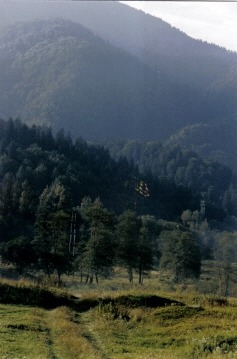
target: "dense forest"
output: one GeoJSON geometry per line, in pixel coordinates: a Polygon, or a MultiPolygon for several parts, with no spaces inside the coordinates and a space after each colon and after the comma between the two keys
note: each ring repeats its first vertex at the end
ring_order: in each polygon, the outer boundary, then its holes
{"type": "Polygon", "coordinates": [[[172,146],[179,145],[183,148],[196,152],[202,158],[208,160],[216,161],[230,167],[236,175],[237,171],[236,159],[237,153],[236,139],[237,127],[235,121],[226,121],[220,122],[217,121],[210,124],[201,123],[187,126],[171,136],[165,143],[172,146]]]}
{"type": "Polygon", "coordinates": [[[195,258],[193,266],[182,269],[180,273],[176,267],[172,269],[176,280],[188,276],[198,276],[200,271],[200,261],[207,245],[193,231],[198,229],[217,228],[219,220],[223,221],[228,213],[221,207],[207,201],[205,215],[200,213],[200,205],[201,195],[176,184],[167,178],[160,179],[150,173],[142,174],[133,163],[121,156],[118,160],[111,159],[107,149],[101,146],[89,144],[84,139],[77,139],[74,143],[69,134],[65,135],[63,129],[53,136],[49,128],[37,126],[28,127],[18,119],[14,120],[0,121],[0,161],[1,165],[0,217],[1,254],[3,260],[15,264],[21,273],[26,268],[34,267],[43,270],[49,275],[56,270],[60,279],[62,273],[79,270],[91,281],[102,275],[108,275],[115,263],[125,267],[131,283],[133,279],[133,272],[137,270],[141,283],[144,274],[161,260],[160,265],[166,267],[170,265],[166,258],[168,254],[168,242],[162,240],[170,230],[179,240],[176,245],[184,249],[184,243],[190,242],[195,258]]]}
{"type": "Polygon", "coordinates": [[[181,186],[177,186],[171,181],[162,179],[161,181],[149,174],[141,175],[135,165],[123,156],[116,161],[111,158],[107,149],[99,145],[91,145],[81,138],[73,142],[70,135],[61,130],[53,137],[50,128],[37,126],[28,127],[19,120],[1,120],[1,181],[4,185],[4,178],[9,178],[6,183],[12,183],[12,189],[17,189],[14,197],[20,194],[18,186],[26,181],[31,190],[26,193],[33,192],[32,205],[37,206],[39,196],[46,187],[58,179],[68,190],[72,206],[80,205],[81,199],[88,195],[94,199],[99,196],[104,204],[112,210],[119,212],[128,208],[133,209],[137,202],[138,210],[151,214],[158,214],[165,219],[174,219],[178,217],[184,208],[199,209],[199,197],[194,197],[190,191],[181,186]],[[140,197],[136,195],[135,189],[138,179],[147,182],[150,194],[149,200],[140,201],[140,197]]]}
{"type": "MultiPolygon", "coordinates": [[[[228,166],[212,159],[208,158],[204,159],[194,150],[190,150],[188,146],[181,145],[179,141],[173,141],[172,138],[165,144],[158,142],[146,142],[131,140],[126,140],[107,142],[104,144],[108,147],[113,158],[117,159],[121,156],[126,157],[129,162],[133,162],[139,169],[141,173],[150,173],[160,179],[164,179],[173,180],[176,185],[185,187],[191,189],[193,194],[201,194],[208,202],[221,207],[225,209],[226,213],[236,215],[237,211],[236,205],[237,201],[236,189],[237,185],[237,180],[236,176],[228,166]]],[[[195,147],[195,139],[193,143],[195,147]]]]}

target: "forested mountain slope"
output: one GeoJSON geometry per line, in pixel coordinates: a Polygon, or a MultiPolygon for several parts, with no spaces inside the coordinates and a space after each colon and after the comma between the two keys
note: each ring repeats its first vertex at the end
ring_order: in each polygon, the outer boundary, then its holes
{"type": "Polygon", "coordinates": [[[103,38],[115,45],[124,49],[130,53],[135,55],[155,69],[162,73],[166,73],[173,80],[191,85],[191,87],[199,87],[203,89],[209,87],[211,83],[223,78],[226,72],[231,67],[237,63],[237,54],[226,50],[215,45],[191,38],[181,31],[173,27],[161,19],[152,16],[124,5],[117,2],[101,2],[81,2],[78,7],[78,11],[75,17],[79,22],[103,38]]]}
{"type": "Polygon", "coordinates": [[[64,127],[74,135],[94,139],[123,137],[128,138],[163,138],[189,123],[191,118],[193,123],[205,117],[201,104],[205,100],[195,96],[195,91],[180,86],[168,80],[165,74],[159,74],[127,53],[110,45],[94,35],[88,30],[77,24],[62,20],[53,21],[37,21],[32,23],[22,24],[9,29],[0,41],[0,65],[1,69],[0,78],[0,102],[1,114],[19,116],[29,123],[45,123],[56,129],[64,127]]]}
{"type": "MultiPolygon", "coordinates": [[[[0,100],[2,116],[11,115],[19,115],[25,120],[32,118],[36,121],[47,121],[54,127],[68,126],[72,133],[90,138],[97,137],[116,137],[150,139],[164,139],[188,124],[218,122],[235,117],[236,112],[236,69],[237,55],[215,46],[192,39],[163,21],[117,3],[107,3],[81,2],[74,13],[70,9],[71,5],[61,4],[54,14],[52,4],[44,3],[38,17],[65,16],[85,25],[101,37],[97,37],[81,26],[62,20],[38,21],[13,28],[1,39],[1,96],[0,100]],[[117,49],[104,42],[101,38],[115,45],[117,49]],[[46,10],[49,5],[48,16],[46,10]],[[126,51],[118,50],[119,47],[126,51]]],[[[34,14],[32,5],[28,4],[27,14],[34,14]]],[[[27,15],[23,16],[23,10],[19,7],[19,18],[27,19],[27,15]]]]}
{"type": "MultiPolygon", "coordinates": [[[[133,140],[125,140],[108,142],[104,145],[108,147],[113,158],[117,159],[121,156],[125,157],[131,162],[138,166],[139,170],[143,173],[148,173],[159,178],[165,178],[174,182],[180,186],[184,186],[191,189],[196,194],[201,193],[208,202],[217,204],[225,209],[229,214],[237,214],[237,206],[236,208],[237,198],[236,194],[237,182],[236,177],[229,167],[212,159],[204,159],[193,150],[189,150],[192,145],[188,144],[189,137],[184,135],[183,142],[180,140],[175,141],[175,136],[169,140],[165,145],[158,142],[145,142],[133,140]],[[187,146],[185,146],[185,139],[187,142],[187,146]]],[[[193,148],[199,148],[194,139],[193,148]]],[[[202,138],[207,147],[208,150],[208,143],[202,138]]],[[[184,129],[180,135],[180,138],[182,133],[186,134],[184,129]]],[[[200,151],[205,149],[200,146],[200,151]]],[[[215,151],[216,156],[219,153],[215,151]]]]}
{"type": "Polygon", "coordinates": [[[190,125],[185,127],[170,137],[166,142],[167,145],[179,145],[186,149],[194,151],[199,154],[202,158],[217,161],[232,168],[236,174],[237,172],[237,165],[236,161],[237,153],[237,123],[234,121],[227,121],[222,123],[217,121],[209,124],[201,124],[190,125]]]}
{"type": "Polygon", "coordinates": [[[173,79],[188,83],[192,86],[200,85],[206,87],[224,76],[226,71],[236,63],[236,54],[214,45],[193,39],[164,21],[129,7],[116,1],[101,1],[59,2],[55,3],[46,1],[42,3],[26,1],[21,2],[4,4],[5,15],[0,25],[2,29],[8,25],[13,24],[18,21],[29,21],[37,19],[51,19],[56,17],[70,20],[77,22],[91,30],[96,34],[114,45],[140,57],[145,62],[157,69],[163,72],[169,73],[173,79]]]}
{"type": "MultiPolygon", "coordinates": [[[[200,200],[200,195],[193,196],[191,190],[179,187],[167,179],[159,180],[151,175],[147,176],[140,174],[134,165],[130,164],[125,158],[121,158],[117,161],[113,160],[106,149],[100,146],[93,146],[86,143],[83,139],[78,139],[74,144],[69,136],[60,130],[54,138],[49,128],[35,126],[29,128],[18,120],[0,120],[0,231],[2,238],[16,237],[22,235],[32,235],[35,218],[40,199],[44,193],[50,192],[51,198],[60,197],[63,204],[64,210],[70,213],[73,207],[80,206],[82,199],[89,196],[94,201],[98,196],[106,207],[119,214],[128,209],[135,210],[140,214],[146,214],[155,215],[159,218],[173,220],[179,218],[182,212],[188,208],[192,210],[199,210],[200,200]],[[144,196],[136,190],[141,180],[146,181],[150,196],[144,196]]],[[[208,219],[223,219],[224,213],[223,209],[208,202],[208,219]]]]}
{"type": "Polygon", "coordinates": [[[116,139],[121,138],[145,141],[167,140],[169,144],[180,145],[188,150],[194,150],[205,159],[213,159],[229,166],[236,171],[236,164],[237,68],[237,54],[214,45],[195,40],[161,20],[116,2],[35,2],[5,3],[4,8],[6,13],[0,26],[5,31],[0,38],[0,115],[5,118],[18,115],[28,123],[46,123],[56,130],[62,127],[71,131],[74,138],[82,136],[95,142],[105,138],[116,139]],[[28,21],[24,24],[14,24],[18,20],[28,21]],[[55,16],[65,20],[55,20],[55,16]],[[11,22],[12,28],[6,28],[11,22]]]}
{"type": "MultiPolygon", "coordinates": [[[[5,2],[3,7],[4,13],[0,26],[1,33],[11,24],[21,21],[27,22],[38,19],[48,19],[62,18],[76,22],[91,30],[105,40],[135,56],[155,70],[160,75],[180,86],[181,103],[184,96],[189,96],[189,90],[196,99],[197,104],[188,120],[192,124],[199,117],[197,123],[223,120],[223,118],[236,115],[237,111],[236,107],[237,75],[236,67],[237,61],[237,54],[217,46],[193,39],[160,19],[151,16],[116,1],[99,2],[95,1],[65,2],[23,2],[5,2]],[[197,117],[192,115],[197,112],[197,117]],[[207,96],[208,100],[204,101],[207,96]]],[[[177,125],[180,129],[186,120],[181,121],[182,110],[179,105],[176,109],[177,125]]],[[[186,106],[190,107],[194,104],[186,98],[186,106]]]]}

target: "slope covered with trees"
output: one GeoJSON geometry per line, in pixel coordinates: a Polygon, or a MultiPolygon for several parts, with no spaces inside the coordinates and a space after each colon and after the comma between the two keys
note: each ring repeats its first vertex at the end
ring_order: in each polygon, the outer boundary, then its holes
{"type": "Polygon", "coordinates": [[[202,155],[217,159],[234,168],[235,164],[236,142],[234,138],[236,131],[235,120],[237,111],[236,106],[236,70],[237,54],[220,47],[195,40],[161,20],[117,2],[105,2],[95,3],[86,1],[55,4],[46,2],[42,5],[36,3],[4,4],[9,14],[1,25],[5,29],[0,40],[1,91],[0,100],[2,117],[19,116],[29,123],[46,123],[57,130],[63,126],[76,137],[81,136],[95,140],[103,138],[128,138],[144,140],[163,140],[185,128],[186,133],[189,125],[189,137],[195,136],[196,148],[187,148],[196,150],[202,155]],[[207,128],[209,133],[207,146],[203,134],[207,128]],[[28,22],[16,25],[19,20],[28,22]],[[56,16],[65,20],[55,20],[56,16]],[[12,28],[6,28],[11,22],[12,28]]]}
{"type": "MultiPolygon", "coordinates": [[[[194,86],[197,82],[193,77],[188,84],[185,78],[191,77],[186,74],[182,74],[183,81],[177,79],[177,76],[169,74],[169,69],[161,66],[162,61],[160,55],[155,61],[160,70],[148,63],[134,53],[130,55],[126,52],[131,46],[131,39],[127,47],[114,41],[114,45],[110,44],[80,25],[66,20],[51,20],[49,21],[38,21],[12,26],[0,39],[1,92],[0,101],[2,116],[20,116],[29,123],[46,123],[56,129],[63,127],[79,136],[95,139],[108,138],[117,138],[164,139],[186,125],[198,123],[211,123],[216,120],[222,121],[228,117],[229,124],[233,123],[232,117],[235,112],[234,102],[235,84],[233,80],[235,54],[229,54],[224,50],[216,49],[220,65],[215,65],[216,57],[202,65],[209,75],[209,66],[215,69],[215,76],[208,80],[208,87],[203,83],[208,76],[200,71],[195,75],[203,80],[202,88],[194,86]],[[232,69],[229,75],[225,70],[230,64],[232,69]],[[220,99],[225,99],[225,106],[221,105],[220,99]],[[123,46],[124,51],[114,46],[123,46]],[[224,91],[229,85],[230,91],[224,91]]],[[[187,53],[191,39],[173,29],[166,24],[162,24],[161,29],[156,27],[145,36],[142,46],[153,43],[153,37],[160,33],[157,49],[161,49],[165,45],[158,44],[163,39],[169,38],[176,42],[182,55],[182,64],[187,53]],[[183,47],[178,37],[185,38],[188,44],[183,47]]],[[[170,53],[170,68],[176,68],[177,75],[181,73],[177,68],[177,58],[170,53]]],[[[148,16],[144,18],[145,23],[158,24],[155,19],[148,16]]],[[[193,72],[197,67],[192,59],[187,58],[193,72]]],[[[165,49],[173,48],[166,39],[165,49]]],[[[143,15],[132,10],[131,16],[143,15]]],[[[148,51],[142,47],[137,51],[142,53],[148,51]]],[[[206,50],[199,50],[202,55],[206,50]]],[[[140,43],[134,39],[134,44],[140,43]]],[[[115,34],[121,33],[117,29],[115,34]]],[[[136,21],[136,27],[140,22],[136,21]]]]}
{"type": "Polygon", "coordinates": [[[57,130],[63,127],[77,137],[81,136],[92,139],[127,137],[138,138],[163,138],[172,133],[177,129],[189,123],[190,117],[194,122],[205,115],[200,104],[201,98],[196,99],[196,92],[176,84],[167,78],[165,73],[158,73],[131,55],[109,44],[78,24],[63,20],[39,21],[23,24],[10,28],[0,40],[0,65],[1,69],[0,80],[0,105],[2,115],[19,116],[29,123],[44,123],[51,126],[57,130]],[[162,126],[165,119],[167,126],[162,126]]]}
{"type": "Polygon", "coordinates": [[[233,118],[222,122],[218,121],[207,124],[201,123],[187,126],[182,129],[170,137],[165,143],[171,146],[181,146],[181,147],[195,152],[205,159],[216,161],[228,166],[236,173],[237,169],[236,163],[237,149],[236,139],[237,129],[236,123],[233,118]]]}
{"type": "Polygon", "coordinates": [[[144,62],[160,73],[164,73],[176,82],[189,85],[193,88],[201,88],[203,92],[213,83],[217,81],[221,81],[232,68],[232,73],[237,60],[237,54],[212,44],[191,38],[181,31],[159,18],[149,15],[117,2],[101,3],[82,2],[78,7],[78,12],[74,18],[77,21],[114,45],[119,47],[136,56],[144,62]]]}
{"type": "Polygon", "coordinates": [[[62,129],[54,138],[49,128],[34,126],[30,128],[23,124],[18,120],[11,120],[7,121],[1,120],[1,130],[0,134],[1,144],[1,169],[0,173],[1,189],[1,213],[5,216],[2,225],[6,225],[12,231],[20,229],[19,225],[11,225],[20,215],[19,224],[24,217],[31,222],[35,220],[35,215],[41,196],[55,197],[54,191],[65,203],[66,208],[70,209],[74,206],[79,205],[84,197],[89,196],[93,199],[100,197],[105,206],[118,213],[126,209],[138,209],[141,213],[158,214],[162,217],[169,219],[176,218],[186,208],[194,209],[199,206],[198,197],[194,198],[189,190],[175,185],[169,181],[159,181],[154,177],[147,178],[139,174],[137,168],[122,157],[116,161],[111,158],[108,151],[102,147],[89,145],[82,139],[77,139],[74,144],[69,135],[65,135],[62,129]],[[149,198],[144,198],[136,190],[140,180],[147,181],[149,189],[149,198]]]}
{"type": "Polygon", "coordinates": [[[28,127],[17,120],[0,121],[0,253],[2,261],[15,265],[19,273],[44,273],[49,277],[55,272],[59,285],[63,274],[79,273],[82,281],[88,283],[99,282],[101,277],[112,276],[115,265],[127,271],[128,280],[132,284],[135,273],[140,285],[153,268],[159,268],[167,274],[172,281],[179,283],[191,278],[199,278],[202,259],[213,258],[218,260],[218,265],[226,264],[219,271],[221,293],[230,293],[231,274],[235,257],[231,242],[235,237],[233,222],[231,228],[232,232],[228,232],[227,223],[222,223],[227,232],[217,231],[228,212],[214,201],[206,200],[206,213],[202,213],[199,206],[201,197],[198,193],[194,196],[191,190],[177,185],[167,179],[159,179],[151,174],[142,175],[133,163],[121,157],[116,161],[111,158],[108,151],[100,146],[90,145],[82,139],[74,141],[61,130],[54,137],[49,128],[36,126],[28,127]]]}
{"type": "MultiPolygon", "coordinates": [[[[88,281],[98,280],[99,276],[107,276],[116,262],[126,268],[131,282],[134,270],[139,273],[139,282],[142,283],[144,273],[150,270],[160,256],[160,250],[157,245],[157,237],[163,228],[167,228],[166,224],[159,224],[158,218],[169,220],[179,219],[181,226],[181,213],[188,208],[193,211],[199,209],[199,196],[194,197],[190,191],[178,186],[167,180],[160,181],[150,175],[145,185],[146,177],[139,174],[137,168],[122,157],[117,162],[111,158],[107,150],[102,147],[89,145],[83,139],[77,139],[74,144],[68,134],[67,137],[61,129],[54,138],[49,128],[34,126],[30,128],[15,119],[6,121],[0,120],[0,147],[0,235],[1,243],[0,250],[2,259],[16,265],[20,273],[26,268],[39,268],[49,275],[55,271],[59,281],[63,273],[80,270],[87,275],[88,281]]],[[[210,211],[209,218],[219,220],[215,213],[210,211]]]]}
{"type": "MultiPolygon", "coordinates": [[[[4,3],[6,15],[0,25],[4,34],[8,25],[14,25],[1,40],[1,55],[0,59],[1,73],[1,115],[5,117],[20,115],[24,121],[45,121],[55,128],[66,127],[76,136],[126,138],[153,140],[163,139],[188,125],[204,124],[225,126],[227,134],[235,131],[236,105],[236,71],[237,55],[233,52],[192,38],[161,20],[117,2],[45,2],[41,5],[36,2],[4,3]],[[26,21],[28,26],[16,26],[17,21],[26,21]],[[63,18],[67,22],[61,21],[55,22],[55,18],[63,18]],[[84,28],[91,30],[96,36],[84,28]],[[33,23],[37,19],[43,20],[33,23]]],[[[230,152],[236,153],[235,149],[230,149],[225,154],[228,164],[235,162],[230,152]]],[[[215,147],[215,130],[209,138],[209,145],[215,147]]],[[[222,146],[233,142],[225,138],[218,142],[222,146]]]]}
{"type": "MultiPolygon", "coordinates": [[[[138,166],[139,170],[143,173],[148,173],[161,179],[165,178],[175,183],[180,186],[184,186],[191,189],[194,194],[202,193],[202,196],[211,203],[216,204],[225,209],[227,213],[236,215],[237,211],[236,204],[237,201],[236,192],[237,183],[236,176],[228,166],[215,160],[221,153],[217,146],[211,155],[216,157],[211,160],[210,142],[207,140],[209,132],[204,130],[209,127],[200,125],[198,126],[193,126],[193,135],[200,127],[203,131],[203,135],[200,141],[203,145],[198,146],[199,140],[197,135],[197,143],[194,134],[190,139],[191,127],[181,131],[179,135],[175,136],[168,140],[166,144],[162,144],[159,142],[145,142],[132,140],[128,141],[107,142],[106,146],[108,147],[113,158],[117,159],[121,156],[125,156],[128,160],[138,166]],[[204,159],[194,150],[205,151],[205,143],[207,148],[205,157],[204,159]],[[208,149],[209,151],[209,159],[208,156],[208,149]]],[[[200,139],[201,137],[201,130],[200,131],[200,139]]]]}
{"type": "Polygon", "coordinates": [[[43,5],[36,2],[6,3],[5,10],[8,15],[3,18],[0,25],[3,30],[8,26],[20,21],[30,21],[38,19],[46,20],[58,18],[62,18],[79,23],[112,44],[138,57],[144,62],[161,72],[167,73],[170,77],[176,81],[188,83],[192,86],[200,86],[205,89],[212,83],[223,78],[232,66],[236,64],[236,54],[214,45],[198,40],[193,39],[161,19],[149,15],[116,1],[104,2],[81,1],[77,2],[58,3],[46,2],[43,5]]]}

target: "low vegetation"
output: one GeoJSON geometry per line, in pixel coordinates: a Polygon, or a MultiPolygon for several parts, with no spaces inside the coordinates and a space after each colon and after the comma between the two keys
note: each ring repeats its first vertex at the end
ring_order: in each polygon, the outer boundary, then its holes
{"type": "Polygon", "coordinates": [[[70,284],[73,295],[69,294],[69,289],[52,288],[24,281],[2,280],[0,284],[1,301],[0,308],[1,317],[0,338],[1,343],[0,358],[7,359],[106,359],[134,358],[145,359],[166,359],[178,358],[182,359],[205,358],[236,358],[237,352],[237,299],[194,293],[189,289],[183,290],[178,283],[173,291],[164,292],[150,280],[150,285],[128,287],[123,289],[120,282],[115,280],[113,292],[106,285],[106,280],[99,287],[94,284],[88,285],[77,283],[81,290],[77,290],[75,283],[78,278],[74,276],[74,285],[70,284]],[[51,305],[45,306],[42,299],[51,297],[51,305]],[[27,303],[22,299],[28,297],[27,303]]]}

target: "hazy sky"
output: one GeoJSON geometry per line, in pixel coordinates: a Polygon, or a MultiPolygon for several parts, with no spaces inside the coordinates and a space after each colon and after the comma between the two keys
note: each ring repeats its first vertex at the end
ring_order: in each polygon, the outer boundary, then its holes
{"type": "Polygon", "coordinates": [[[122,2],[160,18],[183,31],[192,37],[196,38],[219,45],[231,50],[237,51],[237,2],[215,2],[170,1],[120,1],[122,2]]]}

